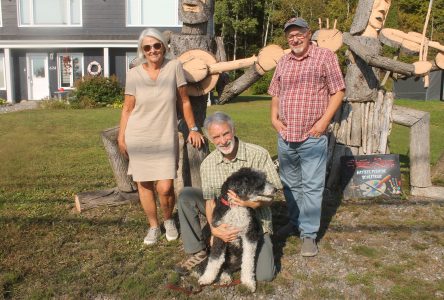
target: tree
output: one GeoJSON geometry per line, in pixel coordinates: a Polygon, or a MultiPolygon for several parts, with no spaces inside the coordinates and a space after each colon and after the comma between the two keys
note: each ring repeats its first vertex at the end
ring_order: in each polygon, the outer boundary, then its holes
{"type": "Polygon", "coordinates": [[[258,30],[260,17],[263,15],[263,1],[233,0],[218,0],[215,4],[215,11],[214,20],[216,27],[216,35],[222,36],[227,47],[227,52],[234,61],[238,56],[239,45],[244,45],[244,56],[248,55],[249,49],[252,46],[247,41],[257,41],[258,30]]]}

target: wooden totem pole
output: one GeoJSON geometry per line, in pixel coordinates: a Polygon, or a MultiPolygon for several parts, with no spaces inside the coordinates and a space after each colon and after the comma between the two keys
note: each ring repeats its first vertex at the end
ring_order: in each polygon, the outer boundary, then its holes
{"type": "MultiPolygon", "coordinates": [[[[385,154],[389,151],[387,142],[391,129],[392,122],[412,127],[412,131],[410,145],[410,155],[412,195],[419,189],[423,192],[425,188],[431,188],[430,174],[428,113],[393,106],[393,94],[384,90],[380,85],[381,71],[388,71],[409,77],[414,76],[427,76],[428,72],[439,69],[436,63],[426,62],[427,56],[420,56],[420,61],[413,64],[408,64],[384,57],[380,55],[382,42],[390,46],[401,48],[408,53],[421,53],[423,45],[420,41],[425,39],[425,34],[414,33],[404,34],[398,30],[390,29],[382,29],[392,0],[359,0],[357,10],[349,33],[344,33],[343,41],[349,48],[348,55],[349,61],[345,78],[346,86],[346,93],[342,107],[335,116],[329,146],[329,172],[327,182],[327,186],[331,188],[337,186],[340,172],[340,156],[347,155],[385,154]]],[[[430,42],[439,49],[438,43],[430,42]]]]}

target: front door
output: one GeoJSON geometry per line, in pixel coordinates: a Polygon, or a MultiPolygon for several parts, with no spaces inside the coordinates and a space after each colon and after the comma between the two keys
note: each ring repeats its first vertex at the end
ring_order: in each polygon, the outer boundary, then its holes
{"type": "Polygon", "coordinates": [[[41,100],[50,96],[49,89],[48,66],[48,58],[47,54],[43,53],[28,53],[27,56],[27,63],[28,85],[28,100],[41,100]]]}

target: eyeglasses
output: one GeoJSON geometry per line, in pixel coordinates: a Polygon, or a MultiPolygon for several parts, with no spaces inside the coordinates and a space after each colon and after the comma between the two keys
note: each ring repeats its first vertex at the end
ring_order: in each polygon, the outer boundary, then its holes
{"type": "Polygon", "coordinates": [[[162,48],[162,44],[160,43],[155,43],[152,45],[148,45],[150,44],[144,45],[142,46],[144,47],[142,47],[145,52],[149,52],[153,47],[156,50],[160,50],[162,48]]]}
{"type": "Polygon", "coordinates": [[[287,36],[287,39],[290,40],[295,39],[293,38],[301,39],[301,40],[306,38],[307,36],[308,30],[307,32],[294,34],[290,35],[287,36]]]}

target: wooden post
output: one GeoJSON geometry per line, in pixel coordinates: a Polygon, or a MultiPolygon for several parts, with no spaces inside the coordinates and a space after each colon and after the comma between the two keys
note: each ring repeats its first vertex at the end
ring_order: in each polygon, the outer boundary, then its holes
{"type": "Polygon", "coordinates": [[[410,175],[411,195],[439,199],[444,198],[444,187],[440,187],[432,186],[430,170],[430,136],[429,131],[430,115],[429,113],[404,107],[401,107],[394,105],[392,113],[393,121],[398,124],[410,127],[410,145],[409,149],[410,167],[410,175]]]}

